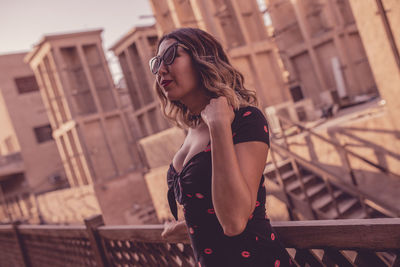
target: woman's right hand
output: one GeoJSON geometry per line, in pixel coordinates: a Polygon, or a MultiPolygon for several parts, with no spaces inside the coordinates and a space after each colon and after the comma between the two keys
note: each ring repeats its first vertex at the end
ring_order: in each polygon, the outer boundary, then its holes
{"type": "Polygon", "coordinates": [[[179,242],[180,242],[188,237],[188,234],[186,224],[184,221],[176,221],[178,222],[172,221],[173,222],[168,221],[164,223],[164,230],[161,235],[163,239],[164,239],[168,242],[174,243],[179,242]]]}

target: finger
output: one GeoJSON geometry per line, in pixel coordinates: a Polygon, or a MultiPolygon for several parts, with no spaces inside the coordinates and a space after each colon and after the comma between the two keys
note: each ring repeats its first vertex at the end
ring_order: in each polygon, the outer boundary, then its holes
{"type": "Polygon", "coordinates": [[[161,233],[162,238],[168,238],[168,236],[172,233],[168,230],[166,230],[161,233]]]}

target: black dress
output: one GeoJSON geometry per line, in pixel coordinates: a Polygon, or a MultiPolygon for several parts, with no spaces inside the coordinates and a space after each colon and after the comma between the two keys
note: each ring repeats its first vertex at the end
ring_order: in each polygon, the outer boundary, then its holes
{"type": "MultiPolygon", "coordinates": [[[[200,267],[226,267],[290,266],[294,265],[284,246],[280,243],[270,224],[265,208],[266,190],[264,184],[264,176],[260,177],[256,206],[248,221],[246,228],[241,234],[231,237],[225,235],[214,211],[211,196],[211,181],[212,175],[211,162],[211,149],[210,144],[202,151],[192,157],[183,167],[182,171],[178,173],[171,164],[167,174],[168,188],[168,199],[171,211],[177,221],[177,201],[183,206],[184,214],[196,261],[200,267]]],[[[234,144],[249,141],[260,141],[269,144],[269,134],[267,122],[261,111],[255,107],[248,106],[235,110],[235,117],[231,125],[234,144]]]]}

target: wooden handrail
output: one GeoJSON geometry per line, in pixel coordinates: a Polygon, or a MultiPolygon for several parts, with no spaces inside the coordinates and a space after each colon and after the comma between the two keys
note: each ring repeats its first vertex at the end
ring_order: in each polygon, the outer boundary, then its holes
{"type": "MultiPolygon", "coordinates": [[[[340,249],[370,249],[379,251],[400,249],[400,218],[384,218],[380,219],[360,219],[326,220],[290,221],[270,222],[287,248],[321,248],[330,247],[340,249]]],[[[142,226],[102,226],[97,229],[101,237],[111,239],[134,240],[146,242],[160,242],[165,243],[165,240],[160,237],[163,230],[163,225],[144,225],[142,226]]],[[[189,243],[189,237],[179,241],[182,243],[189,243]]]]}
{"type": "MultiPolygon", "coordinates": [[[[372,162],[366,158],[361,156],[356,153],[355,153],[350,150],[346,149],[346,147],[337,142],[331,140],[319,134],[318,134],[302,125],[291,120],[283,116],[277,114],[278,119],[295,126],[300,128],[301,130],[305,131],[314,136],[332,145],[346,153],[361,160],[371,166],[392,177],[399,178],[400,178],[400,175],[394,173],[389,170],[383,166],[380,165],[372,162]]],[[[285,136],[284,132],[283,135],[285,136]]]]}
{"type": "MultiPolygon", "coordinates": [[[[327,220],[287,221],[272,221],[271,224],[278,233],[286,247],[293,248],[321,248],[328,247],[344,249],[360,249],[385,250],[400,249],[400,218],[381,218],[377,219],[349,219],[327,220]]],[[[164,243],[167,241],[160,236],[165,226],[158,224],[156,225],[133,225],[101,226],[96,228],[99,234],[103,238],[118,240],[134,240],[144,242],[149,242],[164,243]]],[[[56,226],[50,227],[42,225],[37,226],[31,225],[18,225],[17,227],[21,234],[40,235],[59,237],[72,237],[71,233],[78,231],[85,231],[85,226],[56,226]]],[[[0,233],[12,231],[12,225],[2,225],[0,233]]],[[[188,237],[179,241],[179,243],[191,243],[188,237]]]]}
{"type": "MultiPolygon", "coordinates": [[[[174,267],[194,265],[194,256],[187,237],[177,240],[168,242],[161,237],[164,225],[100,226],[90,225],[94,238],[83,237],[81,233],[87,233],[88,227],[80,226],[56,226],[10,225],[0,226],[0,239],[5,242],[0,242],[0,259],[6,259],[12,266],[64,266],[72,263],[81,266],[103,266],[128,265],[174,267]],[[75,237],[70,234],[80,232],[75,237]],[[15,232],[19,234],[15,239],[15,232]]],[[[307,263],[312,266],[324,266],[315,263],[327,260],[340,266],[365,266],[364,261],[382,262],[382,258],[375,252],[382,252],[388,257],[384,266],[395,266],[400,260],[400,218],[386,218],[384,219],[324,220],[276,222],[271,223],[285,247],[295,249],[295,259],[302,267],[307,263]],[[344,251],[349,251],[357,256],[354,261],[346,258],[344,251]],[[315,254],[313,249],[322,249],[324,253],[323,257],[315,254]]]]}
{"type": "Polygon", "coordinates": [[[342,190],[352,195],[355,195],[361,198],[365,204],[371,206],[371,203],[373,203],[373,207],[379,211],[390,217],[400,217],[400,210],[394,208],[389,206],[373,196],[365,192],[361,191],[356,187],[350,184],[343,182],[343,180],[335,174],[328,171],[308,161],[303,158],[272,141],[271,144],[271,149],[279,151],[294,159],[302,165],[311,171],[318,175],[327,177],[331,183],[338,187],[342,190]]]}

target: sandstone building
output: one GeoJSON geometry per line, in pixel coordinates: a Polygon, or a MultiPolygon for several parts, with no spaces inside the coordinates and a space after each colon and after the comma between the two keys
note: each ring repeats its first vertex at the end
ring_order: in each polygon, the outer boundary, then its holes
{"type": "MultiPolygon", "coordinates": [[[[374,1],[350,0],[350,2],[361,38],[365,47],[366,53],[370,62],[373,75],[375,79],[381,95],[387,103],[390,121],[396,130],[400,132],[400,121],[398,118],[400,111],[400,104],[398,100],[400,97],[400,38],[400,2],[395,0],[380,0],[374,1]]],[[[399,146],[399,141],[395,143],[399,146]]]]}
{"type": "Polygon", "coordinates": [[[0,193],[1,213],[8,208],[12,214],[20,214],[22,209],[26,209],[30,202],[26,198],[29,193],[37,194],[62,188],[68,186],[61,159],[58,153],[55,141],[52,136],[52,129],[44,105],[40,96],[38,85],[33,72],[23,60],[27,53],[0,55],[0,177],[0,193]]]}
{"type": "Polygon", "coordinates": [[[314,104],[318,108],[333,102],[343,106],[356,102],[364,95],[377,95],[378,93],[363,44],[360,38],[349,1],[345,0],[338,1],[326,0],[307,0],[303,1],[295,0],[267,0],[266,2],[274,30],[274,38],[286,68],[290,72],[288,83],[293,101],[298,101],[304,98],[311,98],[314,104]]]}
{"type": "Polygon", "coordinates": [[[126,110],[127,116],[131,123],[136,141],[143,137],[153,134],[170,127],[169,123],[163,118],[161,114],[157,97],[153,89],[154,75],[149,71],[148,62],[156,53],[156,46],[158,38],[155,26],[143,26],[134,28],[118,40],[110,49],[115,54],[119,61],[124,77],[125,83],[131,98],[131,106],[126,110]]]}
{"type": "Polygon", "coordinates": [[[269,36],[256,0],[246,1],[242,1],[220,0],[216,1],[206,0],[183,1],[171,0],[165,1],[149,0],[155,16],[158,35],[161,35],[179,27],[196,27],[205,30],[210,33],[218,39],[227,51],[233,65],[242,72],[245,77],[247,88],[257,91],[260,103],[263,108],[290,100],[290,93],[287,85],[283,67],[275,44],[269,36]]]}
{"type": "MultiPolygon", "coordinates": [[[[318,119],[328,107],[335,105],[342,108],[375,98],[383,92],[370,65],[371,59],[366,42],[360,37],[357,20],[360,14],[353,15],[353,12],[365,13],[368,8],[360,9],[354,7],[354,2],[345,0],[337,1],[326,0],[322,1],[274,0],[265,1],[272,23],[271,28],[264,26],[256,1],[223,0],[215,1],[183,1],[171,0],[163,1],[151,0],[158,36],[180,27],[197,27],[205,30],[216,36],[227,50],[232,62],[245,76],[248,87],[256,90],[263,108],[274,106],[277,110],[285,110],[294,120],[309,120],[318,119]]],[[[386,109],[380,101],[378,106],[372,102],[372,109],[359,113],[355,112],[350,122],[339,118],[332,123],[332,128],[323,125],[320,130],[321,134],[334,140],[369,158],[372,162],[398,174],[398,158],[387,141],[394,142],[396,134],[392,131],[393,127],[387,120],[386,109]]],[[[339,148],[333,148],[328,144],[303,135],[294,141],[294,151],[314,163],[336,171],[346,178],[348,174],[339,148]]],[[[155,168],[146,175],[146,181],[160,189],[159,179],[163,179],[167,168],[161,166],[170,163],[170,158],[164,158],[155,163],[154,151],[156,146],[160,149],[161,139],[168,140],[170,145],[163,148],[170,155],[180,147],[174,141],[183,137],[174,130],[169,130],[162,133],[144,138],[140,142],[151,157],[155,168]]],[[[362,190],[378,189],[378,179],[383,173],[370,170],[370,167],[352,157],[349,162],[363,185],[362,190]]],[[[379,190],[392,189],[383,200],[392,205],[396,202],[392,195],[400,185],[387,183],[390,179],[385,179],[385,183],[380,183],[379,190]]],[[[164,219],[168,217],[168,208],[158,196],[164,189],[152,193],[153,201],[158,202],[158,217],[164,219]]],[[[396,19],[393,15],[387,19],[392,23],[391,28],[396,29],[396,19]]],[[[375,6],[377,3],[366,3],[359,1],[357,5],[375,6]]],[[[387,32],[387,27],[377,27],[375,31],[387,32]]],[[[384,55],[396,59],[396,53],[392,52],[384,55]]],[[[388,72],[397,77],[397,70],[393,68],[388,72]]],[[[397,10],[395,4],[391,2],[389,10],[397,10]]],[[[393,41],[385,44],[388,48],[393,47],[393,41]]],[[[391,87],[387,81],[386,86],[392,90],[397,84],[391,87]]],[[[368,10],[368,16],[377,16],[368,10]]],[[[376,54],[379,50],[378,46],[374,46],[376,54]]],[[[367,15],[363,14],[363,20],[367,19],[367,15]]],[[[143,67],[148,62],[142,61],[143,67]]],[[[374,6],[372,10],[379,11],[374,6]]]]}
{"type": "Polygon", "coordinates": [[[45,36],[25,58],[33,70],[35,74],[51,125],[54,130],[53,136],[57,144],[69,182],[71,186],[93,185],[106,222],[110,224],[126,224],[126,213],[134,204],[137,210],[152,208],[142,176],[143,165],[124,114],[121,108],[110,72],[102,49],[101,30],[89,31],[45,36]]]}

